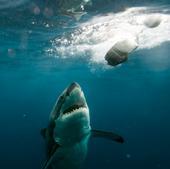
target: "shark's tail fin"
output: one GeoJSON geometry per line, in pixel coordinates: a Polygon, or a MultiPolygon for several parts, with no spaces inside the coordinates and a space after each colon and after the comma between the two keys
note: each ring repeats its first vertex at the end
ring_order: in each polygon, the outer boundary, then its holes
{"type": "Polygon", "coordinates": [[[92,136],[93,137],[99,137],[107,139],[118,142],[119,143],[124,143],[124,138],[119,135],[112,132],[103,131],[99,130],[91,130],[92,136]]]}

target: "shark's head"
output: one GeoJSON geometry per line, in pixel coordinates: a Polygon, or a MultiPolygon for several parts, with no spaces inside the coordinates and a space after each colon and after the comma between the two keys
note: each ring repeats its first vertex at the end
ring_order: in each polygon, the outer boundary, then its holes
{"type": "Polygon", "coordinates": [[[55,141],[59,142],[61,144],[75,143],[76,141],[80,141],[84,136],[89,134],[90,132],[90,121],[88,105],[87,105],[85,97],[83,92],[78,84],[74,82],[67,88],[66,88],[60,96],[52,112],[50,117],[52,121],[53,121],[55,126],[53,132],[53,136],[55,141]]]}

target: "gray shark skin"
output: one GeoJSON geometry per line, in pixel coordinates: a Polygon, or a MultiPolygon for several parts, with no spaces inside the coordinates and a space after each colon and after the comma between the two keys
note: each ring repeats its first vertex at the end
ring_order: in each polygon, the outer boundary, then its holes
{"type": "Polygon", "coordinates": [[[80,169],[86,157],[88,148],[88,144],[89,138],[94,137],[100,137],[121,143],[125,140],[120,136],[114,133],[98,130],[92,130],[90,124],[90,120],[89,109],[83,92],[78,84],[74,82],[67,88],[63,92],[59,97],[50,115],[48,128],[42,129],[41,133],[45,140],[46,144],[46,151],[47,159],[42,169],[80,169]]]}

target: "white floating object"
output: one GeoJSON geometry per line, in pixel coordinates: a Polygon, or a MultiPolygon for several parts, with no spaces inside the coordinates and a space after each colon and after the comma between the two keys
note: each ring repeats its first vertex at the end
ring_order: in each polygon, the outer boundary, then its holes
{"type": "Polygon", "coordinates": [[[130,53],[138,47],[138,46],[137,42],[133,39],[128,39],[120,41],[119,41],[109,50],[105,56],[106,61],[107,59],[108,64],[114,66],[126,61],[128,58],[128,54],[130,53]]]}
{"type": "Polygon", "coordinates": [[[148,16],[144,21],[145,26],[147,26],[149,28],[154,28],[160,25],[160,24],[162,20],[160,16],[158,15],[151,15],[153,16],[148,16]]]}

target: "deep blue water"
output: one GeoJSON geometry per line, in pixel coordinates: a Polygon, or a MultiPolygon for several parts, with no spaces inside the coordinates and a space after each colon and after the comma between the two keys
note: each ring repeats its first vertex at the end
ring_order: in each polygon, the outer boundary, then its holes
{"type": "MultiPolygon", "coordinates": [[[[27,7],[30,2],[17,7],[0,9],[0,112],[0,169],[40,169],[45,159],[44,142],[40,134],[40,129],[46,126],[48,122],[49,114],[59,94],[73,81],[77,81],[81,86],[85,94],[90,110],[92,128],[110,130],[121,134],[125,139],[125,144],[121,145],[106,140],[98,139],[94,139],[89,142],[89,146],[88,155],[83,168],[88,169],[96,168],[101,169],[169,169],[170,167],[170,106],[169,102],[170,98],[170,42],[166,41],[160,45],[147,49],[138,50],[131,54],[127,62],[118,67],[106,69],[100,64],[90,62],[89,56],[77,57],[53,57],[54,53],[50,54],[45,50],[52,48],[51,40],[64,36],[68,36],[66,32],[72,32],[77,28],[79,23],[87,22],[93,16],[99,14],[103,14],[110,10],[109,5],[104,3],[100,0],[95,2],[92,7],[87,8],[88,13],[78,22],[72,19],[54,13],[53,16],[49,18],[42,15],[34,15],[29,11],[27,7]]],[[[130,6],[152,6],[154,1],[119,1],[121,3],[113,2],[115,13],[119,11],[119,7],[123,4],[130,6]]],[[[45,2],[36,1],[40,8],[44,8],[45,2]]],[[[160,5],[168,6],[168,2],[164,1],[159,1],[160,5]]],[[[55,55],[61,55],[60,52],[55,55]]]]}

